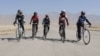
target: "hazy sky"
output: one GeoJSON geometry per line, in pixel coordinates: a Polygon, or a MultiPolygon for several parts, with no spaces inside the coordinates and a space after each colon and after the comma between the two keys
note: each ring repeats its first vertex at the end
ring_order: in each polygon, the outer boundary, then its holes
{"type": "Polygon", "coordinates": [[[81,10],[85,11],[89,14],[93,14],[100,15],[100,0],[0,0],[0,14],[15,14],[18,9],[20,9],[24,12],[22,13],[29,13],[27,14],[32,13],[35,11],[39,12],[40,13],[55,12],[59,12],[64,9],[65,10],[72,13],[77,13],[81,11],[81,10]]]}

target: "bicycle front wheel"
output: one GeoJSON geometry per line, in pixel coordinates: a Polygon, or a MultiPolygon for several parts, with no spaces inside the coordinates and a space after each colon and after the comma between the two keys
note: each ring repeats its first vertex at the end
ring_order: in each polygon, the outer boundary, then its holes
{"type": "Polygon", "coordinates": [[[88,29],[86,29],[84,30],[83,41],[85,45],[88,45],[90,42],[90,33],[88,29]]]}
{"type": "Polygon", "coordinates": [[[16,33],[16,38],[19,38],[19,33],[17,28],[16,33]]]}

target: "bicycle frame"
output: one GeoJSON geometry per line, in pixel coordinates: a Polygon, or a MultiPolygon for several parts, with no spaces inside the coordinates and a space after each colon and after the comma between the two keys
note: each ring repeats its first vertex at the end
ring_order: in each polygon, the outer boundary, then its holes
{"type": "Polygon", "coordinates": [[[35,37],[36,33],[36,27],[37,23],[33,23],[32,26],[32,37],[35,37]]]}
{"type": "Polygon", "coordinates": [[[85,29],[86,30],[88,30],[87,27],[88,24],[85,24],[83,28],[82,26],[81,34],[84,36],[85,29]]]}
{"type": "Polygon", "coordinates": [[[22,38],[23,37],[23,33],[22,26],[21,28],[19,21],[17,24],[16,35],[17,38],[22,38]]]}
{"type": "Polygon", "coordinates": [[[90,33],[89,30],[87,29],[87,26],[88,24],[84,25],[84,27],[82,27],[82,29],[81,29],[81,36],[83,38],[83,41],[85,45],[89,44],[90,41],[90,33]],[[87,34],[86,33],[87,33],[87,34]],[[86,35],[86,36],[85,36],[86,35]]]}

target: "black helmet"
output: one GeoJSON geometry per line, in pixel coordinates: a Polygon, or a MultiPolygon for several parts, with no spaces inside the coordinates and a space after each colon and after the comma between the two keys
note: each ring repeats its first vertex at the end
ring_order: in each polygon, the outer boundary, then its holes
{"type": "Polygon", "coordinates": [[[81,15],[85,15],[85,12],[83,11],[81,11],[81,15]]]}
{"type": "Polygon", "coordinates": [[[38,14],[36,13],[38,12],[34,12],[34,15],[38,14]]]}
{"type": "Polygon", "coordinates": [[[45,16],[48,17],[47,13],[45,16]]]}
{"type": "Polygon", "coordinates": [[[21,12],[21,10],[16,11],[19,12],[21,12]]]}

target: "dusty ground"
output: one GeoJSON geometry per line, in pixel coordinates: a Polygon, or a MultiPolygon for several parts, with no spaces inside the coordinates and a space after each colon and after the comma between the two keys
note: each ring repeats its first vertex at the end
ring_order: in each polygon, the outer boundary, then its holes
{"type": "Polygon", "coordinates": [[[1,26],[0,27],[0,40],[1,38],[0,43],[0,56],[100,56],[100,33],[99,29],[96,28],[94,31],[94,28],[92,28],[90,29],[91,35],[91,40],[89,44],[90,45],[84,45],[83,40],[82,40],[79,42],[74,42],[72,41],[76,41],[76,29],[73,29],[71,26],[67,27],[66,28],[66,41],[67,42],[63,43],[60,41],[60,37],[58,33],[58,26],[55,26],[55,25],[50,28],[50,32],[49,32],[46,40],[43,40],[42,37],[43,33],[43,29],[42,26],[39,26],[39,31],[38,29],[37,37],[33,40],[29,37],[31,37],[31,26],[29,25],[25,26],[25,29],[28,29],[24,32],[26,32],[25,35],[27,39],[22,39],[18,42],[16,41],[15,32],[16,27],[15,26],[7,25],[8,26],[3,25],[1,26]],[[6,40],[10,38],[12,38],[12,39],[8,41],[9,40],[6,40]],[[4,40],[1,39],[4,38],[8,38],[4,40]]]}

